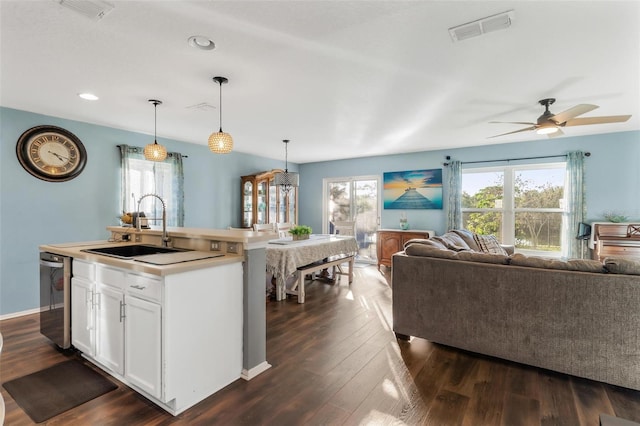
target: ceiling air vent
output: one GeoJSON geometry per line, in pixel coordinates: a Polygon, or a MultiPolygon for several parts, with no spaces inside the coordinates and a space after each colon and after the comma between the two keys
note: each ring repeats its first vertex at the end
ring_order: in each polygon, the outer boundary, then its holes
{"type": "Polygon", "coordinates": [[[96,21],[101,19],[114,8],[114,6],[104,1],[98,0],[58,0],[59,4],[80,14],[92,20],[96,21]]]}
{"type": "Polygon", "coordinates": [[[454,42],[461,41],[470,38],[482,35],[489,32],[506,29],[511,26],[515,15],[513,10],[509,10],[509,11],[479,19],[475,21],[463,24],[455,27],[449,28],[449,32],[454,42]]]}

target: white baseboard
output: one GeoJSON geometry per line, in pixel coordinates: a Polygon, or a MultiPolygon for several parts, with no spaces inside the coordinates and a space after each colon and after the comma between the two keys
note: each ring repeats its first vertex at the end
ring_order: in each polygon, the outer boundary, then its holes
{"type": "Polygon", "coordinates": [[[248,381],[254,378],[268,369],[272,367],[271,366],[267,361],[265,361],[260,364],[254,367],[249,370],[243,369],[241,374],[241,378],[248,381]]]}
{"type": "Polygon", "coordinates": [[[13,318],[39,313],[44,309],[42,308],[35,308],[29,310],[18,312],[2,315],[0,315],[0,321],[13,318]]]}

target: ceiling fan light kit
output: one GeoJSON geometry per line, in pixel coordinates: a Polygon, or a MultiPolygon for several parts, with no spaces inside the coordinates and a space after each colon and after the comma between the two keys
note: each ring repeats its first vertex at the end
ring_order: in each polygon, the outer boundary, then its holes
{"type": "Polygon", "coordinates": [[[224,77],[217,76],[212,79],[219,84],[220,88],[220,109],[219,114],[220,126],[219,131],[211,134],[208,139],[208,146],[211,151],[218,154],[223,154],[230,153],[233,148],[233,137],[228,133],[223,132],[222,127],[222,84],[227,83],[228,79],[224,77]]]}
{"type": "Polygon", "coordinates": [[[549,137],[556,137],[564,134],[561,129],[562,127],[571,126],[600,124],[626,122],[632,115],[605,116],[593,117],[577,117],[598,108],[598,105],[586,104],[580,104],[566,110],[558,114],[554,114],[549,110],[549,106],[556,102],[556,98],[545,98],[537,102],[545,107],[545,111],[540,115],[535,123],[531,122],[503,122],[493,121],[489,123],[520,124],[531,125],[529,127],[488,137],[492,138],[533,130],[538,134],[545,135],[549,137]]]}

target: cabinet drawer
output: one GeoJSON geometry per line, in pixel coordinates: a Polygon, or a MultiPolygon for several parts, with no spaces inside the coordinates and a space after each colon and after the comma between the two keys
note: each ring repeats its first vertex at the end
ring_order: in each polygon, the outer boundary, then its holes
{"type": "Polygon", "coordinates": [[[162,282],[161,280],[143,276],[130,274],[128,277],[126,289],[129,294],[138,296],[144,299],[161,302],[162,286],[162,282]]]}
{"type": "Polygon", "coordinates": [[[72,275],[75,277],[83,278],[91,281],[95,281],[95,265],[93,264],[77,260],[73,260],[72,269],[72,275]]]}
{"type": "Polygon", "coordinates": [[[103,284],[120,289],[122,289],[124,285],[126,278],[126,272],[122,270],[108,267],[103,267],[101,266],[97,268],[97,274],[96,281],[103,284]]]}

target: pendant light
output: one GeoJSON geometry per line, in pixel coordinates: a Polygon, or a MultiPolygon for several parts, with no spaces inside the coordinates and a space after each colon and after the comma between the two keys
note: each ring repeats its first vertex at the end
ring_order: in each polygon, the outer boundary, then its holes
{"type": "Polygon", "coordinates": [[[153,161],[164,161],[167,156],[167,151],[165,147],[157,143],[157,105],[162,104],[162,101],[152,99],[147,102],[154,104],[154,143],[146,145],[144,149],[144,155],[145,159],[153,161]]]}
{"type": "Polygon", "coordinates": [[[208,141],[208,145],[210,150],[215,153],[222,154],[231,153],[233,146],[233,139],[230,134],[223,132],[222,127],[222,84],[228,82],[227,78],[218,76],[212,79],[220,85],[220,104],[219,108],[220,114],[220,127],[218,132],[215,132],[210,135],[208,141]]]}
{"type": "Polygon", "coordinates": [[[274,179],[275,185],[279,186],[284,193],[288,193],[292,188],[299,186],[299,174],[295,172],[292,173],[288,172],[288,146],[289,140],[282,140],[285,145],[285,171],[280,173],[275,174],[274,179]]]}

